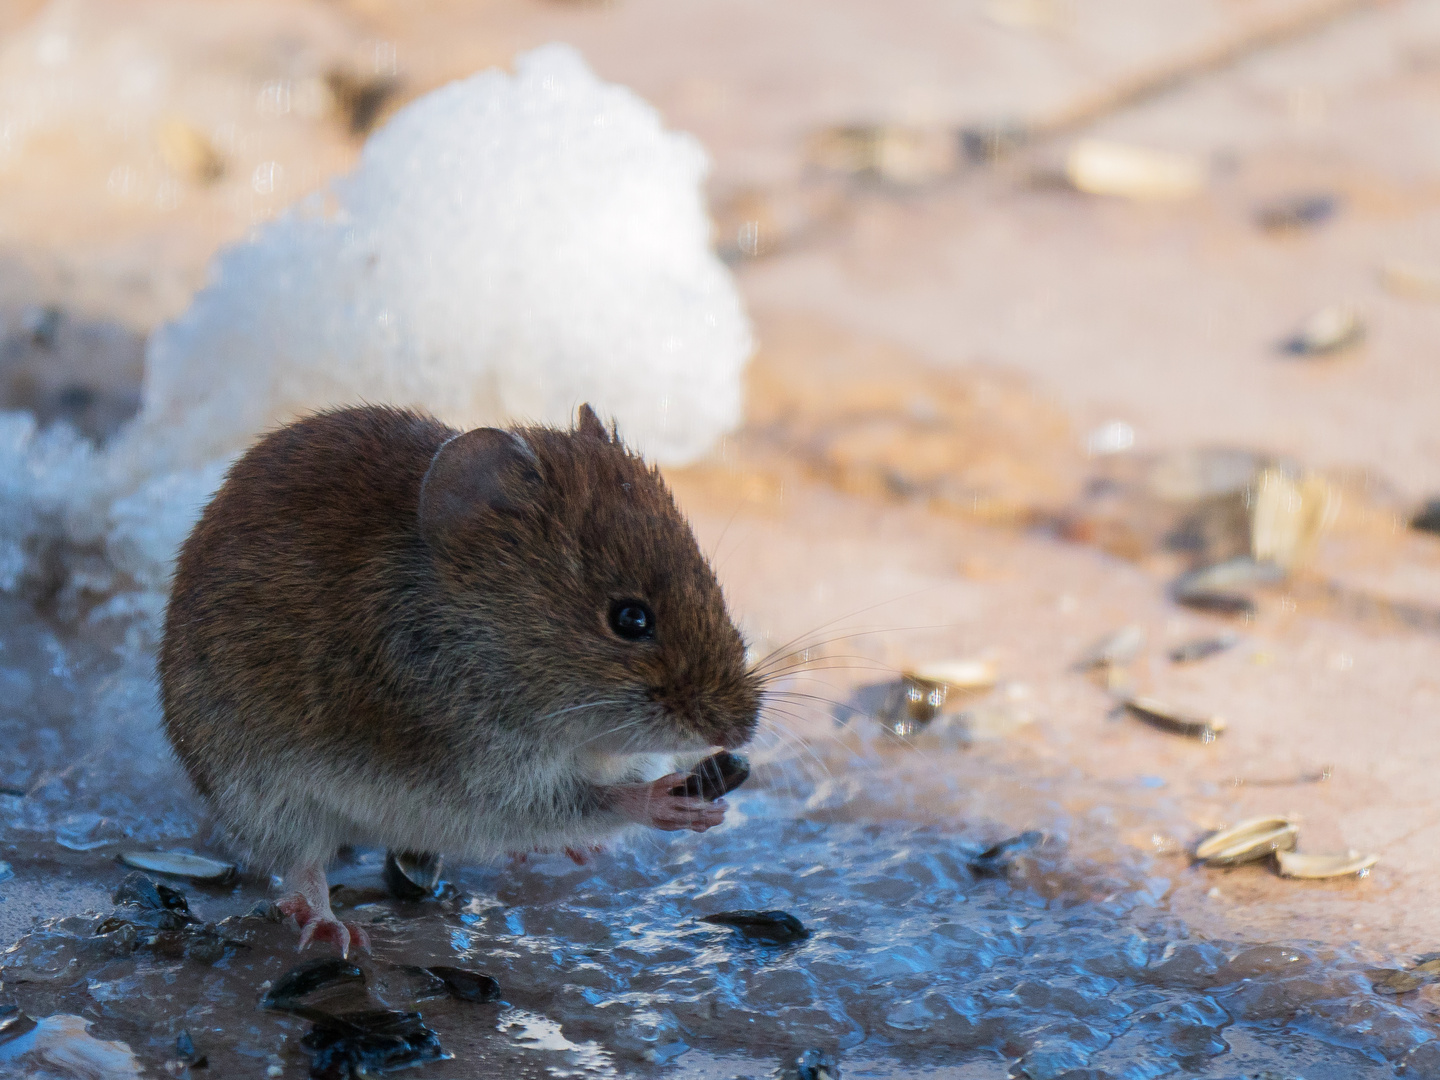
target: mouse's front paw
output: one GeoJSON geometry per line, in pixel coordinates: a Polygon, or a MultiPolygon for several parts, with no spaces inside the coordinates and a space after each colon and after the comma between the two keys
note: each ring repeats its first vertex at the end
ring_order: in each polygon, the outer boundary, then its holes
{"type": "Polygon", "coordinates": [[[683,784],[689,775],[676,772],[649,783],[616,786],[613,790],[613,808],[629,820],[666,831],[689,830],[703,832],[721,823],[728,805],[724,800],[710,802],[703,799],[671,794],[672,789],[683,784]]]}

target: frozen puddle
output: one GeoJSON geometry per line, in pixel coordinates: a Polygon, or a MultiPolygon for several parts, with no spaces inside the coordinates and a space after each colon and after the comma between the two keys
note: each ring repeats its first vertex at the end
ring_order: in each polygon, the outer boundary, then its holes
{"type": "MultiPolygon", "coordinates": [[[[1003,749],[932,748],[922,755],[887,742],[869,722],[857,721],[788,754],[764,748],[726,826],[703,837],[653,834],[583,867],[549,855],[510,867],[454,867],[443,899],[403,904],[379,892],[382,852],[353,852],[333,876],[344,917],[373,923],[374,956],[363,957],[365,1007],[418,1011],[451,1056],[413,1074],[440,1077],[621,1075],[656,1071],[692,1077],[770,1076],[810,1048],[837,1059],[845,1076],[1148,1078],[1165,1076],[1386,1077],[1408,1058],[1408,1076],[1438,1076],[1432,1028],[1402,1004],[1371,991],[1367,959],[1329,946],[1202,941],[1166,911],[1167,876],[1179,866],[1120,842],[1121,830],[1141,825],[1182,828],[1160,792],[1138,785],[1121,800],[1066,777],[1047,777],[1003,749]],[[425,994],[405,966],[443,964],[486,971],[500,981],[504,1001],[484,1005],[425,994]],[[737,909],[783,909],[801,919],[811,936],[790,946],[758,943],[700,916],[737,909]],[[970,861],[993,841],[1033,827],[1046,836],[996,873],[978,874],[970,861]]],[[[96,930],[112,906],[75,915],[48,884],[64,871],[112,891],[127,873],[114,858],[125,847],[175,846],[214,853],[204,816],[162,748],[145,654],[63,636],[20,603],[7,600],[0,635],[3,711],[5,856],[16,876],[0,884],[6,902],[49,896],[53,915],[3,954],[0,1075],[109,1077],[188,1074],[176,1046],[183,1030],[215,1076],[307,1075],[309,1019],[261,1009],[259,999],[296,960],[293,930],[246,911],[268,894],[263,880],[215,890],[177,882],[206,931],[96,930]]]]}

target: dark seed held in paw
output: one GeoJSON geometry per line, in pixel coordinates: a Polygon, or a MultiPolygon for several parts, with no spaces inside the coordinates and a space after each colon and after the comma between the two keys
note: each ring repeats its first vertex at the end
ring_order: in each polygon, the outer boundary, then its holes
{"type": "Polygon", "coordinates": [[[804,940],[811,935],[798,918],[786,912],[778,910],[761,911],[745,909],[703,916],[700,921],[731,927],[750,940],[772,944],[789,944],[804,940]]]}
{"type": "Polygon", "coordinates": [[[750,762],[742,755],[722,751],[699,762],[691,771],[684,784],[671,789],[671,794],[714,801],[742,785],[750,774],[750,762]]]}
{"type": "Polygon", "coordinates": [[[417,901],[432,897],[438,888],[443,865],[441,857],[437,854],[387,851],[383,872],[383,879],[392,896],[400,900],[417,901]]]}
{"type": "Polygon", "coordinates": [[[364,986],[366,979],[364,973],[358,966],[338,957],[325,957],[306,962],[284,973],[265,997],[262,1003],[268,1008],[285,1009],[304,997],[323,989],[330,989],[347,985],[364,986]]]}

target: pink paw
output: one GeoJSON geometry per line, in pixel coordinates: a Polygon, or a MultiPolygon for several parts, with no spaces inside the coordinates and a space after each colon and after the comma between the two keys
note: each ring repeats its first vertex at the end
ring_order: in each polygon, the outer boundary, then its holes
{"type": "Polygon", "coordinates": [[[313,942],[332,942],[344,957],[348,957],[348,952],[352,944],[368,953],[371,949],[371,941],[367,931],[360,924],[343,922],[335,918],[332,912],[316,912],[304,896],[297,894],[278,901],[277,906],[282,912],[293,917],[301,930],[297,951],[302,951],[313,942]]]}
{"type": "Polygon", "coordinates": [[[671,790],[685,782],[688,774],[676,772],[649,783],[617,786],[614,790],[614,807],[630,820],[666,831],[689,830],[702,833],[722,822],[729,805],[723,800],[710,802],[705,799],[671,795],[671,790]]]}

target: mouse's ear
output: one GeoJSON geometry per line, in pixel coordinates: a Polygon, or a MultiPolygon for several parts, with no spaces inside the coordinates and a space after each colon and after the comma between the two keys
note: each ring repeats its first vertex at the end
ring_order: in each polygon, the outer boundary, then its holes
{"type": "Polygon", "coordinates": [[[606,442],[611,441],[611,432],[607,430],[590,404],[586,403],[581,405],[578,411],[576,430],[578,434],[590,437],[594,437],[606,442]]]}
{"type": "Polygon", "coordinates": [[[422,481],[418,514],[422,535],[433,546],[489,514],[516,510],[532,501],[543,482],[539,462],[531,446],[518,434],[494,428],[479,428],[451,438],[438,449],[422,481]]]}

